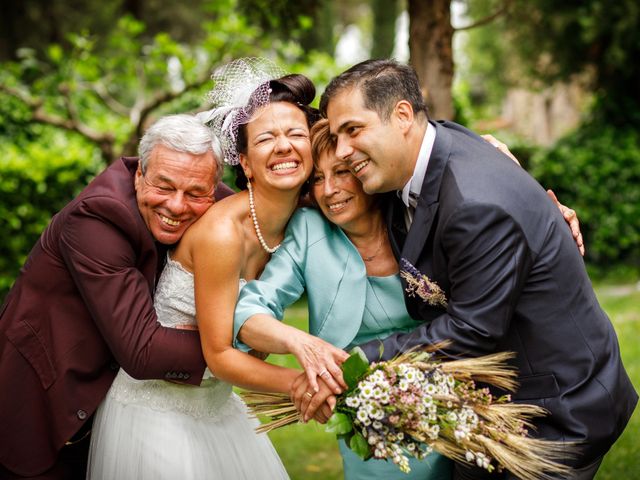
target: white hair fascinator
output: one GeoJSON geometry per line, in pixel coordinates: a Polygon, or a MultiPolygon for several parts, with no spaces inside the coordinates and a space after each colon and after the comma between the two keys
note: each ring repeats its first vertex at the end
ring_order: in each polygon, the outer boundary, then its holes
{"type": "Polygon", "coordinates": [[[235,60],[216,69],[212,74],[214,87],[207,96],[214,109],[197,114],[200,120],[211,127],[219,138],[221,143],[225,162],[230,165],[236,165],[240,162],[236,144],[238,127],[249,122],[256,110],[269,103],[270,91],[269,82],[287,75],[285,71],[266,58],[248,57],[235,60]]]}

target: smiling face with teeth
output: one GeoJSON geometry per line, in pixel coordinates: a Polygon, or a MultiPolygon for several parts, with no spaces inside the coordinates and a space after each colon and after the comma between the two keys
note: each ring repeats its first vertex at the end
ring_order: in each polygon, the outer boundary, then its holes
{"type": "Polygon", "coordinates": [[[212,151],[199,155],[174,151],[160,144],[153,149],[144,175],[139,165],[135,177],[135,187],[138,206],[141,215],[153,237],[160,243],[172,245],[178,242],[188,227],[196,221],[213,204],[214,184],[216,164],[212,151]]]}
{"type": "Polygon", "coordinates": [[[281,190],[299,190],[311,173],[312,165],[309,136],[309,129],[305,113],[295,105],[288,102],[273,102],[257,112],[254,120],[247,124],[247,153],[240,153],[240,162],[246,175],[258,188],[269,186],[281,190]]]}
{"type": "Polygon", "coordinates": [[[402,189],[413,174],[417,152],[414,145],[408,141],[413,122],[413,114],[407,101],[398,101],[389,118],[383,120],[376,111],[366,108],[361,90],[358,86],[338,92],[329,102],[327,110],[331,133],[336,137],[336,155],[347,163],[363,185],[364,191],[370,194],[402,189]]]}
{"type": "Polygon", "coordinates": [[[322,153],[316,163],[312,178],[311,195],[326,218],[343,229],[349,234],[359,222],[367,221],[375,209],[374,205],[374,197],[365,193],[360,182],[353,174],[345,162],[335,156],[335,152],[331,149],[322,153]]]}

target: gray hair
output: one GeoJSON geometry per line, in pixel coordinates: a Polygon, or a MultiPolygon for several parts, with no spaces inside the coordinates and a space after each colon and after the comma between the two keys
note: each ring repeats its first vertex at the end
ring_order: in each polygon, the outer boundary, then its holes
{"type": "Polygon", "coordinates": [[[201,155],[212,151],[216,164],[216,171],[214,182],[217,185],[223,175],[222,150],[219,140],[212,130],[191,114],[177,114],[162,117],[157,121],[146,131],[141,140],[138,148],[141,171],[145,173],[152,152],[155,147],[161,145],[178,152],[188,153],[194,155],[201,155]]]}

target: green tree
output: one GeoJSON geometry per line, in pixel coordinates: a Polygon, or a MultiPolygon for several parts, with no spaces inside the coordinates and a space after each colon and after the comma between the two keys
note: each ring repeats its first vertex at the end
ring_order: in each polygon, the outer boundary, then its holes
{"type": "Polygon", "coordinates": [[[280,40],[237,14],[236,0],[210,2],[209,15],[200,23],[204,36],[193,45],[181,42],[162,32],[149,37],[144,23],[128,15],[119,19],[110,33],[101,39],[87,31],[67,34],[66,41],[71,49],[54,42],[40,56],[36,50],[24,48],[18,52],[18,61],[3,62],[0,66],[0,228],[8,240],[0,245],[0,301],[13,281],[29,250],[52,215],[69,201],[105,165],[121,155],[135,155],[139,138],[148,124],[163,114],[207,108],[205,94],[212,86],[210,78],[212,68],[237,57],[263,55],[272,58],[292,72],[305,72],[322,86],[337,72],[331,58],[325,54],[311,53],[301,60],[303,51],[297,44],[280,40]]]}
{"type": "Polygon", "coordinates": [[[335,19],[334,2],[330,0],[243,0],[239,0],[239,6],[242,13],[248,18],[251,23],[258,25],[266,31],[277,32],[277,36],[286,40],[298,41],[305,52],[318,51],[333,55],[336,42],[333,30],[335,19]]]}
{"type": "Polygon", "coordinates": [[[373,12],[373,27],[372,38],[373,36],[371,55],[372,58],[387,58],[391,56],[394,46],[396,34],[396,21],[400,11],[400,2],[397,0],[371,0],[371,5],[373,12]]]}
{"type": "Polygon", "coordinates": [[[509,13],[509,30],[519,51],[532,72],[539,74],[545,80],[565,79],[578,72],[588,71],[592,80],[592,87],[600,99],[597,109],[593,113],[616,125],[623,125],[629,122],[640,126],[640,69],[637,65],[637,60],[640,56],[640,6],[636,0],[621,0],[613,3],[603,0],[588,0],[557,2],[546,0],[527,1],[518,0],[509,13]]]}
{"type": "MultiPolygon", "coordinates": [[[[591,113],[617,125],[640,124],[640,71],[636,60],[640,55],[640,6],[633,0],[623,0],[613,3],[602,0],[587,0],[560,2],[545,0],[513,0],[503,15],[484,28],[470,32],[467,53],[471,60],[471,92],[496,103],[507,87],[517,84],[526,86],[547,85],[559,80],[570,80],[575,74],[588,81],[588,86],[597,95],[598,103],[591,113]]],[[[492,2],[467,1],[467,14],[474,20],[486,15],[492,2]]]]}
{"type": "Polygon", "coordinates": [[[162,112],[193,110],[204,106],[204,89],[209,86],[212,67],[230,58],[271,51],[274,56],[284,56],[292,49],[286,43],[267,38],[259,28],[248,25],[245,19],[234,14],[234,2],[217,2],[217,12],[201,25],[206,34],[195,46],[177,42],[166,33],[158,33],[149,41],[145,41],[145,24],[128,16],[120,18],[100,47],[95,36],[87,32],[67,34],[67,42],[73,47],[67,51],[59,44],[50,44],[41,60],[33,50],[23,48],[19,53],[21,61],[5,63],[0,74],[0,98],[20,101],[22,109],[1,122],[6,124],[19,119],[21,123],[40,123],[54,126],[76,134],[96,145],[106,163],[121,154],[134,155],[139,137],[150,120],[162,112]]]}
{"type": "Polygon", "coordinates": [[[21,48],[30,48],[38,54],[44,53],[50,44],[55,43],[61,45],[65,50],[74,48],[67,40],[67,33],[72,32],[89,31],[95,36],[99,49],[103,39],[107,36],[120,17],[129,15],[145,24],[146,28],[143,34],[145,40],[150,40],[160,32],[168,33],[174,40],[193,44],[203,36],[202,20],[211,10],[211,5],[216,3],[209,0],[110,0],[105,2],[97,0],[50,0],[45,2],[41,0],[21,0],[16,2],[2,1],[0,20],[0,60],[18,60],[18,53],[21,48]]]}

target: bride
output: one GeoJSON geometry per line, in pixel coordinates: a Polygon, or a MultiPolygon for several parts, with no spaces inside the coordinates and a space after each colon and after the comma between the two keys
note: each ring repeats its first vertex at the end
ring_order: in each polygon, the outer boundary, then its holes
{"type": "MultiPolygon", "coordinates": [[[[254,433],[257,420],[249,421],[244,404],[232,391],[231,382],[245,388],[289,392],[300,371],[268,364],[257,358],[232,348],[233,314],[239,290],[245,281],[257,278],[267,262],[282,240],[287,222],[297,206],[302,187],[312,171],[309,129],[316,115],[309,105],[315,95],[313,83],[302,75],[279,75],[267,64],[256,59],[234,61],[214,73],[215,88],[210,95],[218,107],[204,114],[203,121],[209,123],[221,139],[226,163],[238,166],[239,187],[247,189],[213,205],[185,234],[176,249],[170,252],[156,291],[155,305],[160,323],[171,326],[195,328],[197,320],[204,355],[211,372],[198,387],[155,380],[134,380],[121,370],[96,416],[92,436],[88,479],[138,478],[169,479],[178,478],[269,479],[288,478],[267,436],[254,433]]],[[[335,347],[326,348],[334,363],[342,361],[347,355],[335,347]]],[[[309,375],[315,379],[313,352],[307,352],[309,375]]],[[[343,378],[324,377],[338,391],[343,378]]],[[[305,352],[298,352],[298,358],[305,358],[305,352]]]]}

